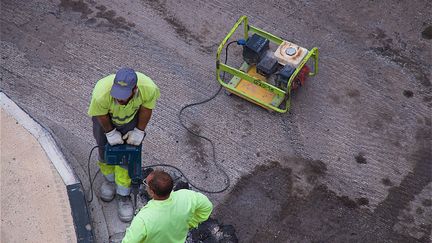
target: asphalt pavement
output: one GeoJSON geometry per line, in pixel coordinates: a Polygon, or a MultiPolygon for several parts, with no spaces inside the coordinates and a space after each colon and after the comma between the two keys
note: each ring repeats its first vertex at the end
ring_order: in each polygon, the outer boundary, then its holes
{"type": "MultiPolygon", "coordinates": [[[[143,165],[165,163],[179,167],[191,181],[208,190],[217,190],[225,186],[225,178],[214,163],[210,144],[191,135],[179,124],[178,113],[184,105],[203,100],[213,95],[219,88],[215,75],[215,58],[218,45],[240,16],[248,15],[250,24],[308,49],[317,47],[320,52],[318,74],[293,93],[290,112],[285,114],[271,113],[239,97],[220,94],[210,102],[186,109],[182,117],[186,125],[215,143],[216,161],[232,180],[228,190],[217,194],[207,194],[216,207],[213,216],[223,223],[234,225],[240,242],[319,242],[430,242],[432,231],[432,85],[431,81],[432,39],[432,2],[428,0],[404,1],[382,0],[347,1],[343,0],[267,1],[132,0],[127,2],[111,0],[1,0],[0,17],[1,90],[48,131],[81,183],[84,194],[89,198],[88,156],[95,143],[87,110],[95,82],[123,67],[130,67],[147,75],[160,87],[161,95],[147,129],[147,136],[143,144],[143,165]]],[[[96,242],[119,241],[127,225],[118,221],[115,203],[102,203],[97,196],[102,179],[99,173],[94,182],[94,200],[87,205],[96,242]]],[[[235,67],[241,62],[242,48],[231,44],[227,63],[235,67]]],[[[96,154],[90,158],[90,173],[92,177],[97,173],[96,154]]]]}

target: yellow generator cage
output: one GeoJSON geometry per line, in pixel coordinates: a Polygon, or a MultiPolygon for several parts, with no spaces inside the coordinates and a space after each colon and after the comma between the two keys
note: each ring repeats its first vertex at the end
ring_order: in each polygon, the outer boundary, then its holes
{"type": "Polygon", "coordinates": [[[318,50],[316,47],[309,50],[298,46],[253,26],[249,25],[247,16],[242,16],[236,23],[220,44],[217,51],[216,70],[217,81],[229,92],[239,96],[266,109],[284,113],[290,109],[290,95],[292,90],[297,87],[296,82],[300,76],[315,76],[318,71],[318,50]],[[282,85],[269,82],[268,78],[257,72],[257,65],[244,61],[238,69],[220,62],[221,53],[228,41],[237,30],[241,24],[243,24],[244,40],[248,40],[250,34],[255,34],[278,46],[272,57],[278,60],[280,68],[284,65],[291,65],[293,71],[291,75],[282,85]],[[221,79],[222,72],[230,73],[233,77],[227,82],[221,79]],[[310,59],[314,70],[310,70],[306,65],[310,59]],[[293,54],[289,52],[293,50],[293,54]],[[301,53],[301,56],[297,55],[301,53]]]}

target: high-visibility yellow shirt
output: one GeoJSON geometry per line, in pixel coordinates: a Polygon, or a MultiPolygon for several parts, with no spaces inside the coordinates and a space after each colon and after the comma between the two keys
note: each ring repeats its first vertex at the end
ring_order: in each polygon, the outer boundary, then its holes
{"type": "Polygon", "coordinates": [[[170,197],[165,200],[150,200],[140,211],[134,218],[130,226],[127,230],[122,243],[141,243],[145,242],[156,243],[184,243],[186,239],[189,229],[196,228],[198,224],[208,219],[213,209],[213,205],[206,196],[198,192],[182,189],[171,193],[170,197]]]}
{"type": "Polygon", "coordinates": [[[114,74],[108,76],[102,79],[97,82],[93,91],[91,102],[89,106],[88,113],[89,116],[97,116],[109,114],[114,125],[123,125],[129,123],[135,116],[141,106],[150,109],[154,109],[156,102],[160,95],[159,89],[151,79],[142,73],[136,72],[137,76],[137,91],[133,98],[129,101],[127,105],[120,105],[110,94],[115,76],[114,74]]]}

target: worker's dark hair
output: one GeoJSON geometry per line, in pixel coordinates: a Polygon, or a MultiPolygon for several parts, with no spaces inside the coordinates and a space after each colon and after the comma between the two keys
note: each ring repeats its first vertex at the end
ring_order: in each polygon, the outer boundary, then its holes
{"type": "Polygon", "coordinates": [[[153,177],[152,178],[149,182],[148,184],[150,188],[157,196],[164,197],[169,196],[171,192],[173,189],[173,181],[170,175],[167,173],[161,170],[156,170],[151,173],[153,177]]]}

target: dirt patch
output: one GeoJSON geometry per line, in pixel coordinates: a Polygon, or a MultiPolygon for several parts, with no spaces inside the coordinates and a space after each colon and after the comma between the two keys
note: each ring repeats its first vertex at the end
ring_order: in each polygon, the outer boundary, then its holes
{"type": "Polygon", "coordinates": [[[355,89],[353,90],[349,90],[347,93],[348,96],[352,98],[358,98],[360,95],[360,91],[355,89]]]}
{"type": "Polygon", "coordinates": [[[368,205],[369,204],[369,200],[367,198],[363,198],[363,197],[361,198],[357,198],[357,204],[360,206],[368,205]]]}
{"type": "Polygon", "coordinates": [[[346,196],[339,196],[337,197],[342,204],[346,207],[352,209],[356,208],[358,206],[356,202],[356,201],[353,200],[346,196]]]}
{"type": "Polygon", "coordinates": [[[420,207],[419,207],[416,209],[416,213],[420,215],[424,213],[424,210],[420,207]]]}
{"type": "Polygon", "coordinates": [[[87,16],[93,13],[93,10],[91,10],[87,3],[84,3],[83,0],[74,1],[68,0],[61,0],[61,2],[59,5],[59,7],[63,9],[81,13],[81,18],[83,19],[89,17],[87,16]]]}
{"type": "Polygon", "coordinates": [[[357,163],[362,164],[367,164],[367,160],[366,159],[362,153],[360,153],[354,157],[357,163]]]}
{"type": "Polygon", "coordinates": [[[319,160],[306,160],[305,166],[303,170],[304,174],[305,173],[307,181],[312,184],[317,182],[317,179],[325,174],[327,170],[327,167],[324,162],[323,162],[319,160]]]}
{"type": "Polygon", "coordinates": [[[415,197],[418,194],[432,181],[432,174],[429,172],[432,171],[432,163],[430,163],[430,159],[432,156],[432,152],[430,151],[431,143],[431,133],[430,129],[418,129],[416,136],[417,141],[415,145],[417,147],[416,151],[412,153],[409,159],[414,163],[414,167],[412,171],[406,175],[399,185],[389,189],[389,193],[386,198],[377,207],[374,212],[374,216],[384,221],[386,221],[390,228],[397,223],[398,219],[397,220],[398,215],[402,212],[415,197]]]}
{"type": "Polygon", "coordinates": [[[165,6],[165,2],[158,0],[145,1],[146,5],[147,4],[159,13],[166,22],[174,29],[178,36],[182,39],[188,44],[192,40],[196,42],[200,45],[200,50],[201,50],[207,53],[213,53],[213,47],[203,46],[204,42],[202,38],[198,35],[194,33],[189,29],[186,26],[181,20],[175,17],[175,15],[169,13],[168,9],[165,6]]]}
{"type": "Polygon", "coordinates": [[[382,184],[386,186],[393,186],[393,184],[389,178],[383,178],[382,180],[382,184]]]}
{"type": "MultiPolygon", "coordinates": [[[[203,139],[188,132],[187,135],[187,142],[189,146],[191,149],[192,156],[194,157],[195,162],[201,165],[201,166],[205,166],[209,163],[206,160],[207,155],[206,155],[204,146],[203,141],[203,139]]],[[[193,123],[189,129],[195,133],[196,134],[200,135],[201,131],[200,126],[195,123],[193,123]]]]}
{"type": "Polygon", "coordinates": [[[273,225],[274,216],[278,215],[282,210],[280,203],[285,201],[291,197],[292,185],[292,180],[291,176],[292,170],[288,168],[282,168],[279,163],[272,161],[270,165],[257,167],[251,174],[245,176],[236,184],[227,200],[221,204],[216,210],[216,218],[220,219],[223,223],[233,224],[235,227],[241,242],[251,240],[254,236],[262,231],[270,230],[273,225]]]}
{"type": "MultiPolygon", "coordinates": [[[[96,7],[101,11],[96,14],[96,18],[101,18],[106,20],[108,22],[107,26],[111,28],[122,29],[130,31],[132,27],[135,27],[135,23],[127,22],[125,18],[121,17],[116,17],[116,12],[113,10],[106,10],[106,6],[100,5],[96,7]]],[[[105,26],[101,22],[100,26],[105,26]]]]}
{"type": "Polygon", "coordinates": [[[63,9],[67,11],[71,11],[81,13],[81,19],[86,19],[85,24],[90,25],[97,24],[96,27],[107,27],[110,31],[117,30],[121,30],[130,31],[136,24],[127,21],[124,17],[118,16],[114,10],[109,10],[106,6],[102,5],[98,5],[95,7],[97,11],[94,11],[88,4],[81,0],[76,1],[66,0],[61,0],[61,2],[59,5],[60,9],[63,9]]]}
{"type": "Polygon", "coordinates": [[[411,57],[407,54],[405,54],[406,50],[401,49],[397,48],[393,45],[393,40],[382,30],[378,28],[375,32],[370,35],[370,37],[374,38],[377,43],[377,46],[371,48],[374,52],[384,57],[389,59],[403,68],[407,68],[422,85],[429,88],[432,84],[430,80],[430,71],[428,71],[428,64],[424,63],[423,60],[416,60],[415,57],[411,57]]]}
{"type": "Polygon", "coordinates": [[[431,207],[432,205],[432,200],[430,199],[425,199],[424,201],[423,199],[422,205],[426,207],[431,207]]]}
{"type": "Polygon", "coordinates": [[[430,40],[431,38],[432,40],[432,26],[430,25],[428,26],[423,30],[421,34],[422,36],[422,38],[430,40]]]}
{"type": "MultiPolygon", "coordinates": [[[[420,240],[399,234],[386,224],[400,209],[384,214],[373,214],[368,210],[361,207],[369,203],[368,198],[358,198],[354,200],[346,196],[339,196],[324,185],[318,185],[305,197],[299,197],[293,192],[292,169],[282,167],[279,163],[273,162],[266,166],[259,166],[250,174],[242,177],[233,189],[225,202],[215,209],[215,216],[225,224],[231,224],[235,227],[237,236],[241,242],[427,242],[425,236],[420,240]]],[[[316,164],[318,166],[307,169],[314,173],[322,174],[327,170],[318,163],[310,161],[310,165],[316,164]]],[[[426,229],[423,234],[428,235],[426,229]]],[[[388,210],[393,210],[389,206],[388,210]]]]}
{"type": "Polygon", "coordinates": [[[404,96],[408,98],[410,98],[414,96],[414,93],[412,91],[408,90],[404,90],[403,93],[404,96]]]}

